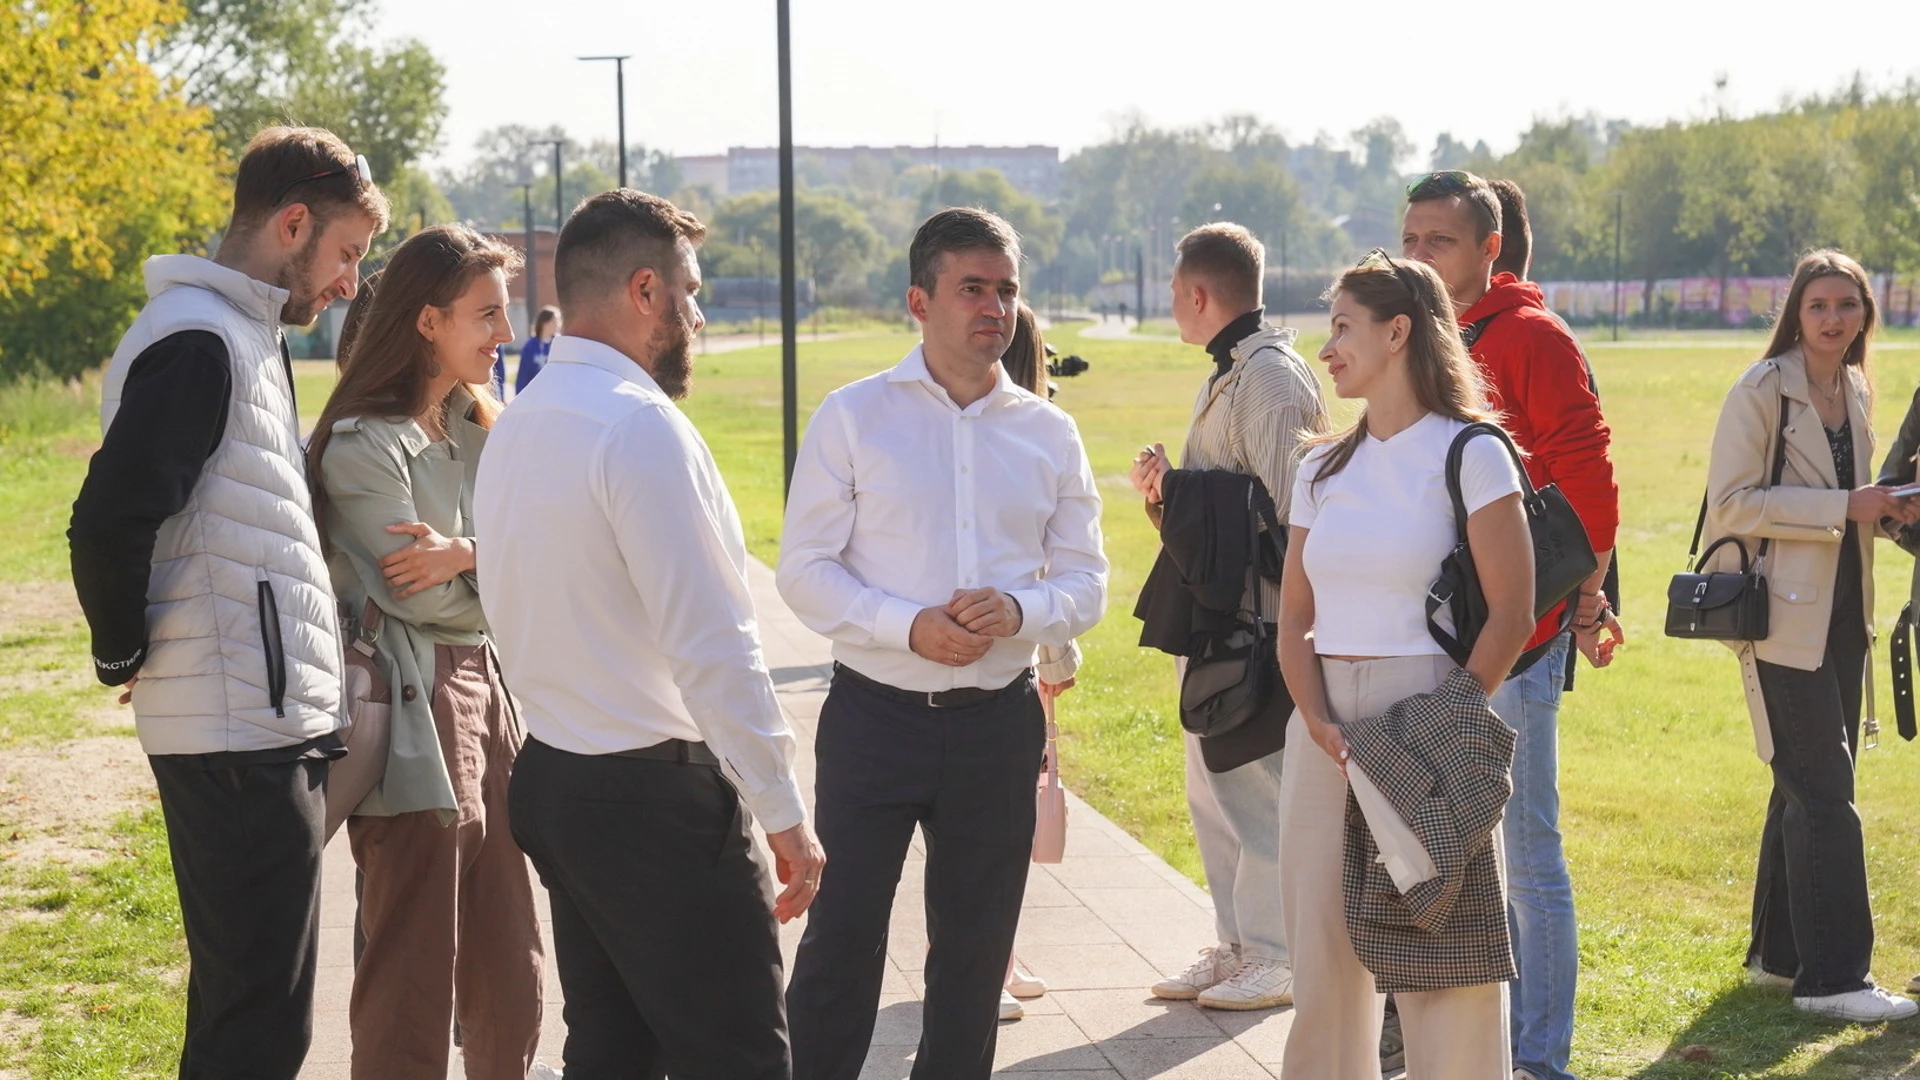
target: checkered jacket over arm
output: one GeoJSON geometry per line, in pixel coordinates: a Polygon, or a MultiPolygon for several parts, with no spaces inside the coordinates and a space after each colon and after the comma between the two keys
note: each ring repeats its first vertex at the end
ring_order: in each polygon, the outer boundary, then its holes
{"type": "Polygon", "coordinates": [[[1343,883],[1345,917],[1357,957],[1373,973],[1379,992],[1417,992],[1511,980],[1515,974],[1506,910],[1505,886],[1493,837],[1512,791],[1511,770],[1516,736],[1491,709],[1479,682],[1462,669],[1454,669],[1436,690],[1404,699],[1381,714],[1341,726],[1351,754],[1419,838],[1439,873],[1402,896],[1395,886],[1351,791],[1346,806],[1343,883]]]}

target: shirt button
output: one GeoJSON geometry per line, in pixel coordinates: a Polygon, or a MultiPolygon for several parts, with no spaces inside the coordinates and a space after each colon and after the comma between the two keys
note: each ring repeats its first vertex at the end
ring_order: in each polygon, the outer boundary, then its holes
{"type": "Polygon", "coordinates": [[[418,695],[417,688],[412,685],[405,685],[401,694],[404,702],[411,702],[415,701],[418,695]]]}
{"type": "Polygon", "coordinates": [[[1789,600],[1797,600],[1797,593],[1789,593],[1789,600]]]}

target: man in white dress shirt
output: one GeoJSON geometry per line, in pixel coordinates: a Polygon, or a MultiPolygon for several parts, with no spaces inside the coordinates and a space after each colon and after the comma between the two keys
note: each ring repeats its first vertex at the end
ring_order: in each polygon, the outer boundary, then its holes
{"type": "Polygon", "coordinates": [[[822,842],[834,853],[800,947],[788,996],[796,1077],[806,1080],[856,1080],[868,1051],[880,992],[893,897],[916,825],[925,835],[928,951],[921,1041],[912,1074],[915,1080],[985,1080],[993,1064],[1000,991],[1023,897],[1034,829],[1034,791],[1045,739],[1033,671],[1038,644],[1061,646],[1095,626],[1105,609],[1107,568],[1099,528],[1100,501],[1077,429],[1064,412],[1010,382],[999,362],[1013,331],[1018,290],[1019,239],[1007,222],[982,210],[949,209],[923,223],[910,248],[909,310],[923,325],[923,341],[898,366],[830,393],[810,422],[789,495],[778,577],[779,590],[803,622],[832,639],[837,669],[817,727],[816,809],[822,842]]]}
{"type": "Polygon", "coordinates": [[[780,711],[758,639],[740,522],[702,437],[673,403],[689,390],[691,337],[703,323],[695,298],[701,284],[695,250],[706,230],[693,216],[652,195],[619,189],[581,203],[558,236],[555,274],[570,333],[553,341],[547,367],[494,426],[478,476],[475,500],[479,588],[528,733],[509,789],[512,831],[550,892],[556,957],[566,1003],[568,1080],[711,1076],[742,1080],[785,1080],[792,1075],[782,998],[783,970],[775,923],[801,915],[815,896],[824,859],[809,831],[793,768],[795,741],[780,711]],[[755,818],[767,830],[784,890],[774,901],[749,827],[755,818]]]}

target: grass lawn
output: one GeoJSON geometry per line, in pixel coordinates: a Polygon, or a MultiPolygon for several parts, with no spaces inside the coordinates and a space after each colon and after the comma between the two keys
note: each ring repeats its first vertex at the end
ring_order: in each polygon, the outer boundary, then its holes
{"type": "MultiPolygon", "coordinates": [[[[1913,1075],[1920,1058],[1920,1023],[1862,1029],[1803,1018],[1781,998],[1745,988],[1740,977],[1752,868],[1767,787],[1766,771],[1755,758],[1732,657],[1717,644],[1672,642],[1658,635],[1666,577],[1680,565],[1703,477],[1712,422],[1728,383],[1761,347],[1754,338],[1590,346],[1615,437],[1626,521],[1621,540],[1630,644],[1612,670],[1585,673],[1562,713],[1563,818],[1580,906],[1583,972],[1574,1069],[1592,1078],[1884,1077],[1913,1075]],[[1711,1061],[1681,1061],[1669,1051],[1706,1046],[1711,1061]]],[[[1186,817],[1170,660],[1135,647],[1138,625],[1129,612],[1157,544],[1124,477],[1129,457],[1146,440],[1178,445],[1206,364],[1197,351],[1166,342],[1081,339],[1068,327],[1053,342],[1094,362],[1091,374],[1061,382],[1059,401],[1079,422],[1108,503],[1104,522],[1113,571],[1110,617],[1085,639],[1087,675],[1062,708],[1068,784],[1183,871],[1200,876],[1186,817]]],[[[96,870],[0,874],[0,1005],[41,1017],[30,1076],[133,1076],[164,1067],[178,1030],[178,992],[164,974],[180,957],[158,823],[147,817],[120,826],[120,853],[96,870]]],[[[91,407],[0,394],[0,590],[64,583],[64,522],[92,434],[91,407]]],[[[701,356],[688,409],[714,450],[740,508],[750,548],[769,563],[777,556],[782,478],[778,347],[701,356]]],[[[1863,756],[1858,803],[1867,828],[1878,935],[1876,975],[1896,988],[1920,968],[1920,890],[1915,890],[1920,824],[1905,809],[1920,803],[1916,750],[1894,737],[1882,654],[1883,746],[1863,756]]],[[[913,341],[904,334],[811,343],[801,340],[803,418],[831,388],[894,363],[913,341]]],[[[71,719],[100,698],[81,681],[63,696],[22,707],[0,694],[0,746],[65,737],[84,728],[71,719]]],[[[25,665],[71,665],[84,673],[85,637],[70,625],[0,642],[0,687],[25,665]]],[[[1920,352],[1909,339],[1879,354],[1876,380],[1885,390],[1875,426],[1888,441],[1920,376],[1920,352]]],[[[1883,635],[1905,592],[1909,560],[1883,543],[1877,569],[1883,635]]],[[[301,404],[309,421],[323,403],[327,364],[299,369],[301,404]]],[[[13,1057],[0,1022],[0,1069],[13,1057]]]]}
{"type": "MultiPolygon", "coordinates": [[[[1563,819],[1582,922],[1582,982],[1574,1064],[1577,1073],[1595,1078],[1866,1077],[1906,1075],[1920,1058],[1920,1021],[1874,1030],[1807,1019],[1779,997],[1745,988],[1740,974],[1755,852],[1768,786],[1767,772],[1755,756],[1732,655],[1716,644],[1671,641],[1660,636],[1666,579],[1682,562],[1699,495],[1713,422],[1727,386],[1763,345],[1753,336],[1657,345],[1645,340],[1589,346],[1615,435],[1625,523],[1621,541],[1629,645],[1608,672],[1584,671],[1562,714],[1563,819]],[[1709,1047],[1710,1062],[1682,1061],[1668,1051],[1709,1047]]],[[[1138,646],[1132,603],[1157,548],[1125,476],[1128,461],[1142,442],[1161,440],[1177,451],[1206,364],[1197,351],[1170,343],[1081,339],[1069,328],[1051,340],[1093,361],[1090,374],[1060,382],[1058,402],[1078,420],[1107,503],[1104,524],[1113,571],[1110,615],[1086,640],[1087,675],[1063,703],[1066,780],[1098,808],[1196,880],[1201,876],[1186,816],[1171,662],[1138,646]]],[[[718,355],[701,361],[687,407],[712,446],[740,506],[751,550],[770,562],[777,552],[781,458],[777,348],[718,355]]],[[[1885,731],[1881,748],[1863,755],[1858,796],[1868,841],[1878,935],[1877,976],[1896,989],[1920,967],[1920,890],[1915,890],[1920,826],[1908,809],[1920,802],[1920,752],[1894,737],[1883,651],[1878,674],[1885,731]]],[[[801,345],[801,415],[833,387],[893,363],[913,342],[900,336],[801,345]]],[[[1920,351],[1909,346],[1881,351],[1875,370],[1883,401],[1874,421],[1883,443],[1891,439],[1920,373],[1920,351]]],[[[1882,543],[1876,573],[1883,636],[1904,595],[1911,560],[1882,543]]]]}

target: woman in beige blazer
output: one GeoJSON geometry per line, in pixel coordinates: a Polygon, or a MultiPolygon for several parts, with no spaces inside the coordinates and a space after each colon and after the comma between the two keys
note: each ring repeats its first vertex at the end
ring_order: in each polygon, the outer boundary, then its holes
{"type": "MultiPolygon", "coordinates": [[[[1791,989],[1795,1006],[1804,1010],[1855,1021],[1878,1021],[1913,1015],[1920,1006],[1877,989],[1869,972],[1873,941],[1861,823],[1853,806],[1854,767],[1872,632],[1872,537],[1887,522],[1913,522],[1920,513],[1920,500],[1898,499],[1870,484],[1873,441],[1867,346],[1876,320],[1873,293],[1859,264],[1838,251],[1816,251],[1799,260],[1766,357],[1746,370],[1728,394],[1716,427],[1709,470],[1708,537],[1737,536],[1751,558],[1768,542],[1762,569],[1771,591],[1769,635],[1762,641],[1732,643],[1740,661],[1759,756],[1771,766],[1774,783],[1762,836],[1746,965],[1754,983],[1791,989]],[[1777,485],[1770,476],[1776,445],[1784,438],[1783,471],[1777,485]]],[[[1714,570],[1737,569],[1739,553],[1729,544],[1715,553],[1714,570]]]]}
{"type": "Polygon", "coordinates": [[[364,876],[359,916],[367,944],[357,963],[349,1010],[355,1080],[445,1080],[449,1055],[448,1031],[457,1018],[468,1080],[516,1080],[546,1074],[534,1059],[542,1017],[542,950],[527,861],[511,835],[505,801],[511,770],[522,739],[488,636],[475,578],[472,490],[479,457],[499,405],[488,384],[495,345],[512,338],[505,282],[520,260],[516,253],[459,225],[417,232],[397,248],[363,310],[337,385],[309,446],[309,473],[335,590],[352,620],[351,640],[369,641],[392,689],[392,723],[379,781],[354,808],[347,827],[355,860],[364,876]]]}

